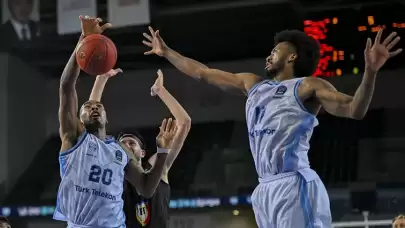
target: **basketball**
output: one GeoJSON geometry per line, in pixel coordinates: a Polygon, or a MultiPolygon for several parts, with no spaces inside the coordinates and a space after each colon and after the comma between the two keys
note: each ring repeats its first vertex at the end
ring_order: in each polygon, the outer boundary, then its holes
{"type": "Polygon", "coordinates": [[[117,59],[117,50],[115,45],[112,40],[105,36],[97,34],[93,34],[86,37],[82,40],[76,52],[76,58],[79,65],[82,70],[89,74],[94,76],[106,73],[114,67],[116,63],[117,59]]]}

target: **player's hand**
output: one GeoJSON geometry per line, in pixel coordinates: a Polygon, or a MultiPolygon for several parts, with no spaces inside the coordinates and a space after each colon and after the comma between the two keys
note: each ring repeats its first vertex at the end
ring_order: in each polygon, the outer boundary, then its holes
{"type": "Polygon", "coordinates": [[[369,37],[367,40],[366,46],[364,54],[365,56],[365,60],[366,68],[370,69],[374,71],[378,71],[385,63],[388,59],[397,55],[401,53],[403,49],[398,49],[394,51],[390,50],[400,41],[400,37],[398,36],[396,32],[392,32],[381,44],[381,37],[384,29],[380,29],[376,35],[374,44],[372,46],[372,41],[369,37]]]}
{"type": "Polygon", "coordinates": [[[106,73],[99,75],[97,76],[108,78],[112,77],[118,74],[124,72],[119,68],[115,69],[112,69],[106,73]]]}
{"type": "Polygon", "coordinates": [[[165,149],[170,149],[172,145],[173,141],[177,131],[177,126],[176,121],[171,118],[167,119],[169,120],[165,119],[163,120],[161,125],[159,129],[160,129],[159,135],[158,135],[156,139],[157,147],[165,149]]]}
{"type": "Polygon", "coordinates": [[[151,93],[150,91],[151,96],[156,96],[163,87],[164,87],[163,82],[163,74],[161,70],[159,69],[157,72],[158,77],[157,78],[154,84],[151,88],[151,93]]]}
{"type": "Polygon", "coordinates": [[[160,38],[159,30],[155,31],[154,31],[152,27],[149,26],[149,28],[150,34],[144,33],[143,32],[143,36],[148,40],[143,40],[143,44],[151,48],[151,50],[143,53],[146,55],[148,55],[155,54],[159,56],[163,56],[165,52],[168,48],[167,46],[161,37],[160,38]]]}
{"type": "Polygon", "coordinates": [[[107,23],[101,26],[98,24],[102,22],[102,19],[100,18],[85,16],[80,15],[79,18],[81,21],[82,34],[85,36],[91,35],[94,34],[99,34],[103,33],[106,29],[111,27],[112,25],[109,23],[107,23]]]}

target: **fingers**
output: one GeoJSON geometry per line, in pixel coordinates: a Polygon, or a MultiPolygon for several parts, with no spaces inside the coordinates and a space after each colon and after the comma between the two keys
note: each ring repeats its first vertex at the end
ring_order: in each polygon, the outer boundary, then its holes
{"type": "Polygon", "coordinates": [[[402,49],[397,49],[396,51],[392,52],[389,53],[389,56],[390,58],[396,56],[402,52],[402,49]]]}
{"type": "Polygon", "coordinates": [[[108,28],[112,27],[112,24],[111,23],[107,23],[105,24],[100,27],[102,31],[106,30],[108,28]]]}
{"type": "Polygon", "coordinates": [[[143,32],[143,36],[150,41],[154,40],[153,39],[152,36],[148,35],[150,34],[144,33],[143,32]]]}
{"type": "Polygon", "coordinates": [[[171,118],[169,118],[166,125],[165,132],[170,132],[171,127],[172,129],[173,119],[171,118]]]}
{"type": "Polygon", "coordinates": [[[160,133],[163,133],[165,130],[167,123],[167,119],[163,119],[163,120],[159,129],[160,129],[160,133]]]}
{"type": "Polygon", "coordinates": [[[160,38],[160,33],[158,29],[155,33],[155,37],[160,38]]]}
{"type": "Polygon", "coordinates": [[[400,37],[398,36],[396,37],[395,38],[392,42],[388,43],[388,45],[386,45],[386,48],[389,50],[393,48],[400,40],[400,37]]]}
{"type": "Polygon", "coordinates": [[[381,27],[377,34],[375,38],[375,42],[376,44],[380,44],[381,39],[383,30],[381,27]]]}
{"type": "Polygon", "coordinates": [[[118,68],[114,70],[116,73],[122,73],[123,72],[121,68],[118,68]]]}
{"type": "Polygon", "coordinates": [[[381,43],[385,46],[387,46],[394,38],[395,36],[396,38],[397,34],[396,32],[392,32],[389,36],[385,38],[385,40],[381,43]]]}
{"type": "Polygon", "coordinates": [[[177,131],[178,127],[176,123],[176,120],[173,121],[173,126],[170,131],[170,134],[175,135],[177,131]]]}
{"type": "Polygon", "coordinates": [[[152,47],[153,47],[153,44],[150,42],[144,40],[141,42],[147,46],[152,47]]]}
{"type": "Polygon", "coordinates": [[[155,33],[152,27],[150,26],[148,26],[148,28],[150,32],[150,34],[153,36],[151,37],[155,36],[155,33]]]}
{"type": "Polygon", "coordinates": [[[161,69],[158,69],[157,73],[159,77],[163,77],[163,73],[162,73],[161,69]]]}
{"type": "Polygon", "coordinates": [[[372,40],[369,38],[367,38],[365,51],[367,51],[371,49],[372,45],[372,40]]]}
{"type": "Polygon", "coordinates": [[[143,53],[145,54],[143,55],[150,55],[155,53],[153,52],[155,51],[151,50],[143,53]]]}

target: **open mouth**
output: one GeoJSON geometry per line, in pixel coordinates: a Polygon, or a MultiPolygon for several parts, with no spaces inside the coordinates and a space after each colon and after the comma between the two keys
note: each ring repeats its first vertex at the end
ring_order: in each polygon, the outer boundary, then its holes
{"type": "Polygon", "coordinates": [[[92,112],[90,116],[93,117],[100,117],[100,114],[97,112],[93,112],[93,114],[92,112]]]}

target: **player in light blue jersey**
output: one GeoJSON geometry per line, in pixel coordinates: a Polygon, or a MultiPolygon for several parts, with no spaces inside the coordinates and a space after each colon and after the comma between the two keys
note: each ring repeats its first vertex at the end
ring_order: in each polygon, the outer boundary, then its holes
{"type": "Polygon", "coordinates": [[[313,129],[318,123],[316,116],[321,107],[331,114],[336,116],[357,119],[362,119],[367,112],[373,93],[376,75],[378,71],[390,57],[398,55],[402,50],[390,51],[400,40],[396,33],[392,33],[381,43],[382,29],[378,32],[373,46],[371,39],[367,40],[365,52],[365,72],[361,83],[353,97],[339,92],[328,82],[320,78],[310,77],[316,69],[320,56],[319,44],[311,37],[300,31],[282,31],[275,36],[275,47],[265,61],[266,78],[249,73],[231,73],[211,68],[196,61],[181,55],[168,47],[161,38],[159,32],[149,28],[150,34],[143,33],[146,39],[143,43],[152,49],[145,55],[155,54],[166,58],[177,68],[184,73],[196,79],[201,79],[221,88],[235,91],[247,96],[246,109],[246,116],[251,150],[258,175],[260,184],[256,188],[252,195],[252,202],[257,223],[260,228],[289,228],[318,227],[326,228],[331,227],[331,218],[329,200],[325,187],[316,173],[310,168],[308,158],[309,142],[313,129]]]}
{"type": "MultiPolygon", "coordinates": [[[[59,111],[60,133],[62,144],[59,158],[61,179],[57,197],[57,204],[54,216],[56,220],[68,221],[68,227],[111,228],[120,228],[125,227],[125,216],[123,210],[123,201],[122,197],[124,177],[142,194],[151,195],[159,184],[167,155],[170,150],[173,139],[176,133],[176,125],[172,119],[164,120],[160,128],[160,132],[156,140],[157,146],[157,160],[152,171],[147,174],[134,156],[132,151],[123,144],[106,135],[106,126],[107,120],[105,108],[100,102],[91,100],[84,103],[79,112],[80,120],[77,116],[78,104],[75,86],[80,70],[76,61],[74,52],[71,56],[62,74],[60,85],[60,102],[59,111]]],[[[80,39],[91,34],[101,34],[110,24],[99,26],[100,18],[81,17],[82,35],[80,39]]],[[[116,74],[121,70],[113,70],[106,74],[116,74]]]]}

